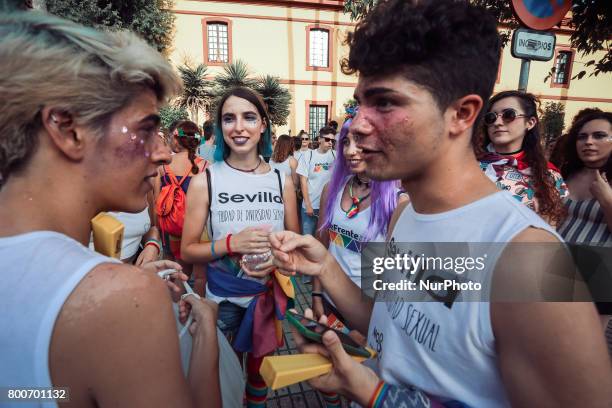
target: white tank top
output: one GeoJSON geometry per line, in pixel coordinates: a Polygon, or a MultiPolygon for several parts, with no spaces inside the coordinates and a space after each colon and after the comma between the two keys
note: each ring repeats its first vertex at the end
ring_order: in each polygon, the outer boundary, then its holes
{"type": "MultiPolygon", "coordinates": [[[[270,231],[284,231],[284,205],[282,194],[284,190],[285,178],[281,172],[279,185],[279,177],[273,168],[266,174],[255,174],[243,172],[233,169],[223,161],[214,163],[210,168],[212,196],[209,217],[209,237],[212,228],[212,239],[217,240],[222,239],[231,233],[236,234],[248,227],[257,226],[269,226],[270,231]]],[[[241,272],[236,259],[230,262],[224,257],[219,260],[209,262],[211,266],[224,272],[237,275],[241,272]]],[[[207,297],[218,303],[223,300],[227,300],[240,306],[247,307],[253,297],[245,297],[227,298],[216,296],[207,287],[207,297]]],[[[241,275],[246,279],[246,275],[241,275]]]]}
{"type": "MultiPolygon", "coordinates": [[[[490,302],[455,302],[448,306],[433,299],[429,302],[389,301],[375,303],[368,331],[368,341],[370,346],[379,352],[377,370],[384,380],[395,385],[411,385],[443,400],[457,400],[473,407],[497,407],[510,405],[500,375],[490,317],[490,302]]],[[[544,229],[558,236],[551,227],[532,211],[517,201],[508,192],[499,192],[457,209],[437,214],[417,214],[410,203],[400,216],[391,235],[391,242],[387,244],[387,250],[393,247],[393,243],[408,242],[509,242],[520,232],[531,226],[544,229]]],[[[498,253],[489,256],[482,276],[490,276],[502,248],[498,253]]]]}
{"type": "MultiPolygon", "coordinates": [[[[45,231],[38,231],[0,239],[0,270],[2,274],[2,283],[0,287],[0,327],[3,334],[0,337],[0,382],[1,386],[20,387],[48,387],[52,386],[49,368],[49,350],[53,329],[57,318],[67,298],[87,273],[101,263],[118,261],[95,253],[71,238],[57,232],[45,231]]],[[[3,402],[3,407],[17,407],[31,406],[58,407],[55,403],[28,404],[3,402]]]]}
{"type": "MultiPolygon", "coordinates": [[[[329,252],[337,261],[342,269],[357,286],[361,287],[361,247],[365,233],[370,222],[371,210],[371,205],[352,218],[348,218],[341,207],[341,200],[345,182],[342,189],[334,201],[332,222],[328,229],[329,239],[329,252]]],[[[376,241],[383,242],[385,237],[379,234],[370,241],[376,241]]],[[[324,295],[329,302],[333,303],[325,291],[324,295]]]]}
{"type": "Polygon", "coordinates": [[[289,162],[289,161],[292,156],[289,156],[286,160],[280,163],[277,163],[270,159],[269,164],[273,169],[277,169],[286,175],[291,176],[291,168],[289,162]]]}

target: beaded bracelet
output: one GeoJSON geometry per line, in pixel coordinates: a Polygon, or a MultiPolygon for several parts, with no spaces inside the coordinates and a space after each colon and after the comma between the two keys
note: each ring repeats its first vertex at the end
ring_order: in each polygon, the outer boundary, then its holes
{"type": "Polygon", "coordinates": [[[368,408],[379,408],[383,403],[389,388],[389,387],[385,382],[381,380],[378,384],[368,404],[368,408]]]}

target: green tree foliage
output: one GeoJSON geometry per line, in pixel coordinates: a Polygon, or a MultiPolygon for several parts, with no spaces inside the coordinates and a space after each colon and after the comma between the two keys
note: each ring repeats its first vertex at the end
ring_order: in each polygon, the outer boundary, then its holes
{"type": "Polygon", "coordinates": [[[564,127],[565,106],[561,103],[553,102],[549,102],[545,104],[543,112],[541,116],[540,125],[540,131],[543,136],[546,146],[552,146],[562,134],[564,127]]]}
{"type": "Polygon", "coordinates": [[[181,120],[185,120],[189,119],[188,113],[185,109],[168,105],[163,107],[160,109],[161,125],[162,129],[167,129],[173,122],[181,120]]]}
{"type": "Polygon", "coordinates": [[[217,95],[221,95],[230,88],[237,87],[245,87],[254,89],[256,82],[251,76],[247,63],[241,60],[237,60],[232,63],[225,64],[222,72],[215,76],[214,81],[215,91],[217,95]]]}
{"type": "Polygon", "coordinates": [[[160,52],[167,52],[172,45],[172,34],[175,17],[171,10],[174,0],[132,0],[128,1],[118,0],[46,0],[46,6],[49,13],[57,15],[91,27],[110,29],[127,29],[137,33],[160,52]]]}
{"type": "Polygon", "coordinates": [[[207,68],[203,63],[193,68],[189,63],[178,67],[179,73],[183,81],[183,89],[181,93],[174,102],[174,105],[179,108],[189,110],[192,120],[197,123],[199,111],[210,112],[210,108],[213,101],[214,95],[212,91],[212,83],[206,79],[207,68]]]}
{"type": "Polygon", "coordinates": [[[258,78],[254,89],[262,96],[267,107],[272,124],[278,126],[287,124],[287,119],[290,113],[291,95],[289,91],[280,84],[279,78],[270,75],[266,75],[258,78]]]}
{"type": "MultiPolygon", "coordinates": [[[[585,56],[592,55],[598,51],[606,51],[605,55],[598,60],[594,59],[587,62],[585,66],[594,68],[589,76],[612,72],[612,49],[609,42],[612,37],[612,1],[606,0],[573,0],[572,11],[572,26],[575,30],[570,39],[572,47],[585,56]]],[[[509,0],[469,0],[474,4],[482,6],[489,10],[503,27],[500,33],[504,46],[511,38],[512,30],[521,26],[514,16],[509,0]]],[[[349,14],[352,20],[361,20],[374,6],[378,0],[345,0],[345,12],[349,14]]],[[[573,77],[579,79],[587,74],[586,70],[582,70],[573,77]]]]}

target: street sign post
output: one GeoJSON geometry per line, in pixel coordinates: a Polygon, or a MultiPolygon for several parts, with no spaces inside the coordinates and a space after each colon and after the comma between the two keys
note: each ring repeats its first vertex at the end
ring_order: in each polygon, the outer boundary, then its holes
{"type": "Polygon", "coordinates": [[[554,34],[536,30],[547,30],[558,24],[563,18],[571,7],[571,0],[512,0],[512,4],[515,15],[523,25],[534,30],[522,29],[517,29],[513,35],[512,46],[512,55],[517,58],[521,58],[521,68],[519,82],[519,90],[526,91],[530,64],[530,60],[545,61],[550,60],[554,54],[555,38],[554,34]]]}
{"type": "Polygon", "coordinates": [[[513,32],[511,51],[512,55],[516,58],[518,58],[541,61],[547,61],[553,58],[556,40],[554,33],[519,28],[513,32]]]}
{"type": "Polygon", "coordinates": [[[556,40],[554,33],[527,29],[523,28],[518,28],[513,34],[511,48],[511,54],[516,58],[521,58],[521,66],[518,89],[526,92],[530,66],[530,60],[543,61],[547,61],[553,58],[556,40]]]}

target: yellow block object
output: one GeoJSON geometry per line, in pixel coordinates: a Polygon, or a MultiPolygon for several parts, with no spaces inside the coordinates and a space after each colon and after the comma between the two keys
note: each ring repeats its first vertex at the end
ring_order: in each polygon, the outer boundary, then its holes
{"type": "Polygon", "coordinates": [[[291,278],[282,274],[276,269],[274,271],[274,275],[277,281],[281,287],[286,296],[293,299],[295,298],[295,290],[291,281],[291,278]]]}
{"type": "MultiPolygon", "coordinates": [[[[260,370],[260,374],[263,378],[267,386],[274,390],[288,386],[328,373],[332,368],[332,364],[330,360],[319,354],[296,354],[292,355],[268,356],[263,359],[260,370]]],[[[366,358],[359,356],[352,356],[352,358],[359,362],[366,360],[366,358]]],[[[373,358],[376,354],[374,351],[368,348],[373,358]]]]}
{"type": "Polygon", "coordinates": [[[94,247],[97,252],[110,257],[120,259],[123,238],[124,230],[124,225],[114,217],[107,213],[101,212],[91,220],[94,242],[94,247]]]}

